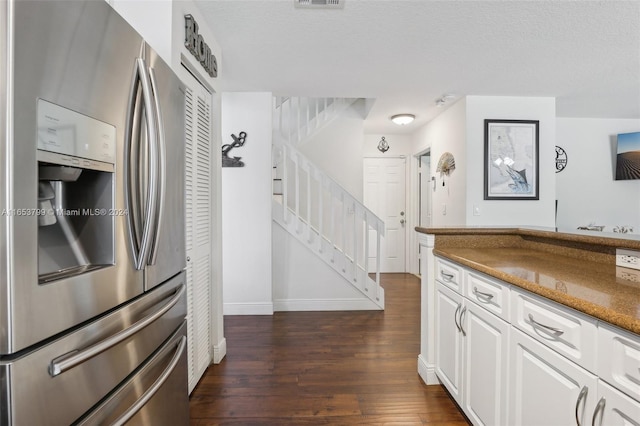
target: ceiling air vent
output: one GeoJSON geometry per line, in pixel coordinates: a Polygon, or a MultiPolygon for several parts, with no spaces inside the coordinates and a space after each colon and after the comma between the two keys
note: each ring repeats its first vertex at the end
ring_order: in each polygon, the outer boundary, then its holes
{"type": "Polygon", "coordinates": [[[296,8],[332,8],[334,9],[339,8],[343,8],[345,0],[294,0],[294,4],[296,8]]]}

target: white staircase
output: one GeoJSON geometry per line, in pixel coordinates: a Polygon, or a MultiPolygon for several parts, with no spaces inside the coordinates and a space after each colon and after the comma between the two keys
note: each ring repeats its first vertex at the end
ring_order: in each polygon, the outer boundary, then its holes
{"type": "Polygon", "coordinates": [[[353,103],[357,99],[353,98],[324,98],[302,97],[274,97],[274,128],[278,131],[273,140],[279,140],[283,143],[295,146],[302,144],[307,140],[316,132],[325,126],[353,103]]]}
{"type": "Polygon", "coordinates": [[[351,104],[354,100],[327,100],[295,98],[275,98],[274,144],[272,157],[274,166],[273,184],[274,196],[272,216],[275,221],[340,275],[343,279],[373,302],[378,309],[384,309],[384,290],[380,285],[380,241],[384,233],[384,222],[335,181],[315,165],[292,145],[302,143],[306,137],[331,121],[332,117],[351,104]]]}

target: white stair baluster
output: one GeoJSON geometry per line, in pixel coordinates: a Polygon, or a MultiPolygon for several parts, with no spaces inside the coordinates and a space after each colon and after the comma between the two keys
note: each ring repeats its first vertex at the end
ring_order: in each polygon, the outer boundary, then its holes
{"type": "Polygon", "coordinates": [[[331,216],[330,221],[330,232],[329,236],[330,240],[330,246],[332,251],[331,254],[331,263],[335,263],[335,256],[336,252],[335,241],[336,241],[335,234],[335,221],[334,202],[333,185],[331,182],[329,189],[330,195],[330,214],[331,216]]]}
{"type": "Polygon", "coordinates": [[[377,241],[376,242],[377,246],[376,253],[376,289],[375,294],[376,300],[379,300],[380,277],[381,259],[381,255],[380,251],[381,247],[381,240],[380,223],[378,223],[376,227],[376,237],[377,241]]]}
{"type": "Polygon", "coordinates": [[[368,215],[366,211],[364,213],[364,229],[365,235],[364,252],[364,272],[365,276],[364,283],[364,290],[368,292],[368,285],[369,261],[369,242],[370,238],[369,233],[369,224],[368,215]]]}
{"type": "Polygon", "coordinates": [[[319,253],[323,253],[323,214],[324,184],[324,180],[322,174],[319,174],[318,179],[318,216],[319,220],[318,225],[318,249],[319,253]]]}
{"type": "Polygon", "coordinates": [[[307,240],[310,245],[313,241],[313,237],[312,235],[313,231],[311,217],[311,187],[312,173],[313,167],[311,163],[305,162],[307,170],[307,192],[306,196],[307,200],[307,224],[308,238],[307,240]]]}
{"type": "Polygon", "coordinates": [[[287,146],[282,144],[282,185],[283,199],[282,197],[283,205],[283,218],[286,225],[290,222],[290,218],[288,206],[288,176],[287,165],[289,156],[287,146]]]}
{"type": "Polygon", "coordinates": [[[356,213],[356,203],[354,199],[353,204],[353,281],[357,283],[358,269],[358,237],[357,239],[358,234],[357,219],[358,215],[356,213]]]}
{"type": "Polygon", "coordinates": [[[300,216],[300,175],[299,155],[297,152],[294,157],[295,177],[294,176],[295,198],[294,216],[296,223],[296,231],[299,235],[302,232],[300,216]]]}

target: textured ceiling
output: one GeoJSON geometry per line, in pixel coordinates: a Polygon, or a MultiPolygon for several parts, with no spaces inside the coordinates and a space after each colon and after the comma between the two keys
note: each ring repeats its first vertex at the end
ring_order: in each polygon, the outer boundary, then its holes
{"type": "Polygon", "coordinates": [[[410,133],[443,110],[435,107],[435,100],[448,92],[458,95],[548,96],[557,98],[557,116],[569,117],[640,118],[640,1],[407,1],[345,0],[344,9],[295,9],[293,0],[195,0],[222,48],[220,82],[223,91],[269,91],[279,95],[376,98],[375,103],[365,123],[367,133],[410,133]],[[401,128],[390,123],[390,115],[406,112],[413,113],[418,117],[413,124],[401,128]]]}

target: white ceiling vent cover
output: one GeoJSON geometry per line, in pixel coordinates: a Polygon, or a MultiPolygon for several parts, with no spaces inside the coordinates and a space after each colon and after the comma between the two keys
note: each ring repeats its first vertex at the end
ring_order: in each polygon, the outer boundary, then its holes
{"type": "Polygon", "coordinates": [[[294,4],[296,8],[332,8],[334,9],[339,8],[343,8],[345,0],[294,0],[294,4]]]}

